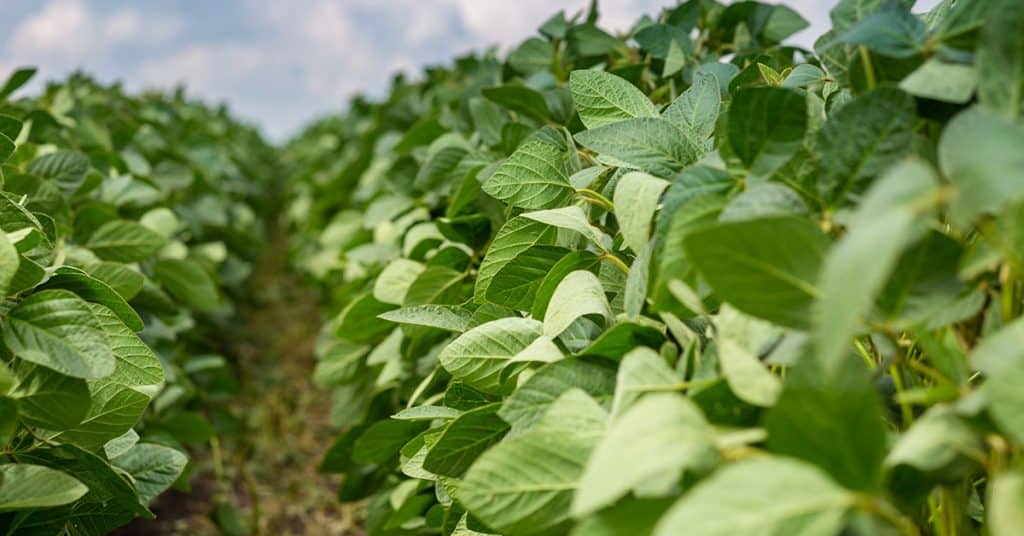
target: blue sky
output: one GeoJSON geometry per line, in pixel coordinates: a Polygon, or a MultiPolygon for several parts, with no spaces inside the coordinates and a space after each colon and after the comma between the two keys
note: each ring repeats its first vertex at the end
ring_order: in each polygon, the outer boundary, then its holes
{"type": "MultiPolygon", "coordinates": [[[[586,0],[21,0],[2,0],[4,15],[0,20],[0,78],[17,66],[34,65],[40,68],[39,80],[25,91],[37,90],[42,80],[58,78],[80,67],[106,81],[123,80],[129,89],[186,85],[192,94],[214,102],[226,101],[237,114],[260,125],[271,138],[281,140],[321,113],[340,110],[353,93],[381,94],[395,71],[414,72],[424,64],[448,61],[459,53],[496,44],[506,49],[529,36],[542,21],[562,7],[571,13],[588,5],[586,0]]],[[[642,13],[654,13],[675,0],[602,0],[602,27],[624,31],[642,13]]],[[[787,2],[812,22],[812,28],[795,37],[796,42],[807,44],[829,27],[827,13],[836,0],[791,0],[787,2]]],[[[935,4],[935,0],[918,1],[919,7],[935,4]]]]}

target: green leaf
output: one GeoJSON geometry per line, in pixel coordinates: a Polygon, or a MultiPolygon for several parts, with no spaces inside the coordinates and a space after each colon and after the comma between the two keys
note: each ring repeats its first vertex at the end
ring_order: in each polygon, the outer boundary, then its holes
{"type": "Polygon", "coordinates": [[[115,358],[99,321],[87,303],[72,293],[64,290],[47,290],[30,295],[11,310],[6,320],[3,335],[4,342],[18,358],[38,364],[70,376],[87,379],[107,376],[114,371],[115,358]]]}
{"type": "Polygon", "coordinates": [[[876,296],[882,289],[900,254],[914,237],[919,215],[927,215],[928,201],[933,198],[938,186],[934,173],[925,163],[915,160],[907,160],[894,167],[867,192],[846,235],[830,250],[822,268],[819,283],[822,297],[816,307],[814,338],[817,358],[827,370],[835,361],[847,358],[851,340],[858,330],[861,318],[870,312],[876,296]]]}
{"type": "Polygon", "coordinates": [[[536,424],[551,405],[562,395],[572,389],[580,389],[603,405],[608,402],[615,387],[614,370],[577,359],[568,359],[546,365],[540,368],[505,400],[497,415],[512,425],[514,435],[520,434],[536,424]]]}
{"type": "Polygon", "coordinates": [[[556,229],[542,223],[520,217],[516,217],[506,222],[497,233],[480,265],[475,286],[475,300],[479,303],[486,303],[489,289],[496,276],[504,267],[513,262],[522,254],[533,246],[540,245],[554,245],[556,229]]]}
{"type": "Polygon", "coordinates": [[[1018,319],[986,338],[971,352],[970,361],[973,366],[985,373],[987,378],[983,388],[987,396],[989,412],[999,427],[1018,442],[1024,442],[1024,396],[1019,387],[1024,374],[1024,319],[1018,319]]]}
{"type": "Polygon", "coordinates": [[[859,20],[844,32],[840,39],[844,44],[861,45],[877,53],[894,58],[907,58],[923,52],[927,31],[924,22],[912,14],[908,8],[896,1],[885,2],[882,8],[859,20]]]}
{"type": "Polygon", "coordinates": [[[885,464],[890,467],[906,465],[924,472],[940,472],[963,457],[979,458],[984,456],[984,444],[981,436],[973,431],[969,425],[950,408],[945,406],[934,406],[918,419],[900,438],[886,457],[885,464]]]}
{"type": "Polygon", "coordinates": [[[554,209],[535,211],[522,214],[521,217],[566,230],[575,231],[599,248],[604,249],[607,241],[606,237],[601,230],[590,224],[587,214],[580,206],[571,206],[554,209]]]}
{"type": "Polygon", "coordinates": [[[989,506],[986,510],[986,517],[987,525],[993,536],[1013,536],[1024,523],[1024,511],[1019,507],[1024,501],[1024,474],[1018,469],[996,475],[990,484],[991,501],[989,506]]]}
{"type": "Polygon", "coordinates": [[[803,463],[782,458],[760,458],[737,462],[722,469],[700,483],[673,505],[659,523],[654,536],[665,536],[687,533],[707,535],[726,535],[760,533],[769,534],[838,534],[841,530],[846,512],[853,505],[854,497],[816,469],[803,463]]]}
{"type": "Polygon", "coordinates": [[[543,122],[547,121],[552,117],[543,95],[539,92],[525,86],[515,85],[503,85],[495,87],[488,87],[481,90],[481,94],[489,100],[505,108],[543,122]]]}
{"type": "Polygon", "coordinates": [[[553,208],[565,205],[574,195],[574,190],[569,182],[566,169],[564,149],[542,140],[530,140],[521,145],[483,184],[482,188],[488,195],[514,206],[529,209],[553,208]]]}
{"type": "Polygon", "coordinates": [[[951,215],[955,224],[963,226],[983,214],[998,212],[1002,207],[1024,198],[1024,182],[1015,179],[1015,175],[1024,163],[1024,154],[1015,149],[1024,141],[1024,126],[975,106],[957,115],[946,127],[939,142],[938,153],[940,166],[944,176],[957,188],[950,207],[951,215]]]}
{"type": "Polygon", "coordinates": [[[111,262],[96,262],[83,267],[91,276],[104,282],[126,300],[131,300],[142,288],[145,278],[141,273],[123,264],[111,262]]]}
{"type": "Polygon", "coordinates": [[[636,117],[658,117],[658,111],[648,98],[631,83],[620,77],[602,71],[590,70],[577,70],[570,73],[569,84],[575,106],[582,122],[589,130],[636,117]]]}
{"type": "Polygon", "coordinates": [[[530,247],[518,255],[514,261],[504,266],[494,277],[488,289],[487,296],[488,301],[518,310],[526,310],[534,305],[538,292],[546,279],[568,252],[565,248],[546,245],[539,245],[530,247]]]}
{"type": "Polygon", "coordinates": [[[182,474],[188,461],[187,456],[177,449],[152,443],[139,443],[111,461],[113,465],[125,471],[132,476],[135,487],[138,492],[140,503],[145,506],[174,483],[182,474]]]}
{"type": "Polygon", "coordinates": [[[656,352],[648,348],[640,347],[631,351],[624,356],[616,376],[616,387],[612,409],[612,415],[617,419],[645,394],[651,392],[660,392],[681,388],[681,378],[672,371],[661,356],[656,352]]]}
{"type": "Polygon", "coordinates": [[[687,256],[696,266],[718,296],[744,312],[787,327],[805,329],[809,326],[811,306],[819,294],[816,283],[820,266],[830,242],[828,237],[811,221],[790,217],[774,217],[763,219],[721,223],[691,232],[684,241],[687,256]]]}
{"type": "Polygon", "coordinates": [[[402,305],[404,301],[409,288],[425,268],[422,264],[408,259],[400,258],[392,261],[376,278],[373,291],[374,298],[381,302],[396,305],[402,305]]]}
{"type": "Polygon", "coordinates": [[[464,333],[446,346],[438,356],[443,367],[456,378],[484,392],[498,394],[507,391],[500,381],[501,371],[510,359],[525,348],[543,333],[543,325],[536,320],[512,317],[491,321],[476,327],[464,333]]]}
{"type": "Polygon", "coordinates": [[[976,53],[976,67],[978,75],[978,98],[982,106],[999,113],[1003,116],[1012,120],[1019,118],[1024,110],[1024,38],[1019,30],[1024,23],[1024,6],[1014,0],[996,0],[988,9],[988,16],[983,16],[984,24],[981,31],[981,37],[976,53]],[[998,17],[990,17],[991,13],[999,13],[998,17]]]}
{"type": "Polygon", "coordinates": [[[579,144],[596,152],[603,157],[608,157],[612,164],[641,170],[662,177],[668,177],[696,160],[700,152],[684,131],[666,119],[656,118],[635,118],[578,133],[574,137],[579,144]]]}
{"type": "Polygon", "coordinates": [[[165,259],[156,263],[153,268],[154,279],[162,285],[172,296],[191,309],[202,312],[207,312],[215,310],[219,304],[218,292],[216,284],[204,268],[196,262],[188,259],[165,259]]]}
{"type": "Polygon", "coordinates": [[[578,270],[569,274],[561,281],[553,294],[544,318],[543,330],[545,335],[549,337],[556,337],[563,332],[580,317],[591,315],[601,316],[605,321],[610,320],[612,313],[604,289],[600,281],[592,272],[585,270],[578,270]]]}
{"type": "Polygon", "coordinates": [[[945,62],[938,58],[931,58],[902,80],[899,85],[900,89],[914,96],[960,104],[966,104],[974,95],[978,82],[977,74],[971,66],[945,62]]]}
{"type": "Polygon", "coordinates": [[[88,488],[73,477],[57,470],[37,465],[8,463],[0,465],[0,512],[6,512],[53,507],[74,502],[87,493],[88,488]]]}
{"type": "Polygon", "coordinates": [[[565,393],[549,408],[540,422],[527,432],[501,442],[486,452],[471,466],[458,490],[457,498],[470,512],[484,523],[504,533],[529,534],[551,529],[568,519],[569,507],[585,463],[592,449],[604,431],[606,414],[600,406],[582,391],[573,389],[565,393]]]}
{"type": "Polygon", "coordinates": [[[744,88],[737,92],[730,107],[728,117],[728,134],[732,149],[755,177],[768,178],[789,161],[801,146],[807,126],[806,98],[798,92],[790,89],[769,87],[744,88]]]}
{"type": "Polygon", "coordinates": [[[690,139],[699,143],[711,136],[714,131],[721,105],[721,100],[718,81],[714,75],[709,73],[696,73],[693,84],[670,104],[662,113],[662,117],[671,122],[690,135],[690,139]]]}
{"type": "Polygon", "coordinates": [[[115,220],[103,224],[91,234],[85,246],[92,250],[101,259],[119,262],[135,262],[149,258],[165,244],[166,239],[138,223],[126,220],[115,220]]]}
{"type": "Polygon", "coordinates": [[[393,305],[383,303],[376,300],[371,293],[366,293],[350,302],[338,316],[334,333],[339,337],[352,342],[359,343],[373,342],[383,337],[393,329],[393,324],[378,317],[394,309],[393,305]]]}
{"type": "Polygon", "coordinates": [[[573,517],[581,517],[609,505],[633,489],[672,489],[684,470],[704,471],[710,468],[718,458],[713,431],[698,408],[687,399],[677,394],[661,393],[644,398],[614,420],[588,460],[582,475],[572,505],[573,517]]]}
{"type": "Polygon", "coordinates": [[[7,296],[11,289],[11,285],[18,271],[20,263],[20,256],[17,250],[8,237],[6,233],[0,232],[0,295],[7,296]]]}
{"type": "Polygon", "coordinates": [[[37,69],[33,67],[26,67],[15,70],[7,79],[2,87],[0,87],[0,100],[5,100],[15,91],[27,83],[36,73],[37,69]]]}
{"type": "Polygon", "coordinates": [[[81,153],[74,151],[59,151],[41,156],[32,161],[27,167],[27,172],[48,180],[52,180],[64,193],[72,193],[78,190],[82,184],[89,169],[89,159],[81,153]]]}
{"type": "Polygon", "coordinates": [[[643,251],[649,241],[652,222],[654,214],[657,209],[661,195],[670,183],[666,181],[641,172],[629,172],[620,177],[616,187],[613,199],[615,212],[625,244],[637,253],[643,251]]]}
{"type": "Polygon", "coordinates": [[[39,288],[44,289],[56,288],[69,290],[85,300],[103,305],[113,312],[126,325],[134,331],[142,331],[144,325],[141,319],[132,307],[117,292],[104,282],[91,276],[81,269],[64,266],[57,269],[52,277],[39,288]]]}
{"type": "Polygon", "coordinates": [[[913,98],[904,92],[894,88],[881,88],[860,96],[831,115],[822,127],[817,136],[818,150],[823,154],[819,165],[822,176],[819,183],[819,189],[826,199],[835,203],[842,202],[847,193],[863,187],[867,181],[895,162],[905,157],[911,150],[915,117],[915,106],[913,98]]]}
{"type": "Polygon", "coordinates": [[[423,468],[435,474],[456,477],[461,476],[480,455],[504,436],[510,426],[497,415],[501,404],[491,404],[462,413],[446,426],[427,453],[423,461],[423,468]]]}
{"type": "Polygon", "coordinates": [[[394,420],[384,420],[375,423],[357,438],[353,447],[352,458],[357,463],[366,465],[373,464],[382,464],[397,456],[401,447],[421,432],[427,428],[427,424],[422,422],[394,420]]]}
{"type": "Polygon", "coordinates": [[[78,425],[84,418],[90,406],[90,395],[87,384],[84,380],[63,375],[44,367],[30,364],[21,364],[14,369],[17,377],[17,384],[9,394],[18,401],[19,420],[29,425],[52,431],[60,431],[70,429],[78,425]]]}
{"type": "Polygon", "coordinates": [[[388,311],[379,315],[380,319],[398,323],[430,327],[461,333],[469,329],[472,315],[469,311],[459,306],[443,305],[417,305],[388,311]]]}
{"type": "Polygon", "coordinates": [[[732,390],[739,399],[756,406],[769,407],[773,405],[777,399],[782,387],[780,379],[768,371],[760,362],[757,356],[751,353],[735,341],[728,339],[720,339],[717,344],[719,361],[722,369],[722,373],[732,390]]]}

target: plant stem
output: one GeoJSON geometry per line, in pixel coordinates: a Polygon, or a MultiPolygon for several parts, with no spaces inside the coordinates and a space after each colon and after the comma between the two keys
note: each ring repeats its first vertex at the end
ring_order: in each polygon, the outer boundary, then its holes
{"type": "Polygon", "coordinates": [[[575,191],[586,199],[596,201],[596,204],[603,207],[609,212],[614,212],[614,203],[598,192],[588,188],[582,188],[575,191]]]}
{"type": "Polygon", "coordinates": [[[863,46],[859,46],[858,48],[860,56],[865,72],[868,89],[871,90],[875,88],[877,84],[872,62],[867,48],[863,46]]]}
{"type": "Polygon", "coordinates": [[[629,266],[624,263],[623,261],[613,254],[609,252],[606,252],[600,257],[609,261],[625,273],[628,274],[630,270],[629,266]]]}

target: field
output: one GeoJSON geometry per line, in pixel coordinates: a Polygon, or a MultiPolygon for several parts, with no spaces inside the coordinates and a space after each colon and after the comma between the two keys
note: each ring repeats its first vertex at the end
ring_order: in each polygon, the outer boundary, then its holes
{"type": "Polygon", "coordinates": [[[343,114],[325,116],[285,143],[274,145],[228,111],[172,93],[133,94],[79,74],[22,97],[34,68],[17,70],[0,90],[0,419],[0,529],[6,534],[296,534],[439,535],[1024,535],[1024,4],[1018,0],[947,0],[921,15],[899,0],[840,0],[831,13],[832,28],[809,50],[786,44],[808,21],[783,4],[691,0],[642,18],[624,35],[602,30],[598,5],[577,14],[557,13],[506,55],[491,49],[395,79],[386,98],[355,98],[343,114]]]}

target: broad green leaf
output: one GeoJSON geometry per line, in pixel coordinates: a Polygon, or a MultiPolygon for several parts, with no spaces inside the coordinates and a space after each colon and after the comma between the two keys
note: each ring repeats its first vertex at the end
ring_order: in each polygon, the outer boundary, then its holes
{"type": "Polygon", "coordinates": [[[924,23],[906,7],[898,2],[886,2],[882,8],[859,20],[843,33],[840,39],[844,43],[854,45],[862,45],[869,49],[885,56],[896,58],[905,58],[923,53],[927,30],[924,23]]]}
{"type": "Polygon", "coordinates": [[[188,461],[187,456],[177,449],[153,443],[139,443],[113,460],[112,464],[131,475],[142,505],[146,505],[168,488],[180,477],[188,461]]]}
{"type": "Polygon", "coordinates": [[[497,394],[508,390],[500,383],[500,373],[509,360],[543,333],[543,325],[536,320],[513,317],[487,322],[464,333],[446,346],[438,356],[443,367],[454,377],[484,392],[497,394]]]}
{"type": "Polygon", "coordinates": [[[549,337],[557,337],[579,318],[588,315],[600,316],[606,321],[610,319],[612,314],[603,286],[596,276],[591,272],[586,270],[578,270],[569,274],[561,281],[553,294],[544,318],[543,331],[549,337]]]}
{"type": "Polygon", "coordinates": [[[554,245],[556,229],[542,223],[519,217],[510,220],[499,230],[479,267],[475,288],[475,301],[479,303],[486,303],[489,289],[496,276],[504,267],[513,262],[524,252],[535,245],[554,245]]]}
{"type": "Polygon", "coordinates": [[[434,474],[458,477],[462,475],[478,457],[492,445],[500,440],[509,428],[508,424],[497,415],[500,404],[492,404],[465,412],[453,420],[446,426],[427,453],[423,461],[423,467],[434,474]]]}
{"type": "Polygon", "coordinates": [[[188,307],[196,311],[207,312],[215,310],[219,304],[219,300],[217,287],[210,275],[201,265],[194,261],[187,259],[165,259],[156,263],[153,268],[155,280],[159,282],[169,293],[188,307]]]}
{"type": "Polygon", "coordinates": [[[103,224],[91,234],[85,246],[92,250],[100,259],[121,262],[135,262],[149,258],[165,244],[165,239],[159,235],[138,223],[126,220],[115,220],[103,224]]]}
{"type": "Polygon", "coordinates": [[[978,75],[978,99],[982,105],[1012,120],[1018,119],[1024,111],[1024,38],[1019,30],[1024,23],[1024,6],[1013,0],[998,0],[993,2],[984,21],[976,54],[976,67],[978,75]],[[997,13],[1000,15],[992,18],[991,13],[997,13]]]}
{"type": "Polygon", "coordinates": [[[380,302],[398,305],[402,305],[410,286],[423,271],[425,267],[420,263],[406,259],[400,258],[392,261],[378,276],[374,284],[373,295],[380,302]]]}
{"type": "Polygon", "coordinates": [[[392,419],[401,420],[426,420],[428,421],[437,419],[450,420],[459,416],[461,412],[455,409],[443,406],[415,406],[403,410],[391,416],[392,419]]]}
{"type": "Polygon", "coordinates": [[[854,496],[836,484],[815,468],[797,461],[773,457],[744,460],[723,468],[685,494],[665,515],[659,523],[654,534],[660,536],[690,533],[710,536],[760,533],[767,534],[790,534],[821,535],[838,534],[842,528],[847,510],[853,506],[854,496]]]}
{"type": "Polygon", "coordinates": [[[0,295],[7,296],[18,270],[20,263],[20,256],[14,245],[11,242],[6,233],[0,232],[0,295]]]}
{"type": "Polygon", "coordinates": [[[720,221],[732,221],[789,215],[806,216],[811,212],[798,193],[781,183],[772,182],[751,185],[747,190],[732,198],[719,217],[720,221]]]}
{"type": "Polygon", "coordinates": [[[437,328],[461,333],[470,328],[471,312],[459,306],[445,305],[417,305],[388,311],[379,315],[379,318],[392,322],[437,328]]]}
{"type": "Polygon", "coordinates": [[[404,301],[404,305],[445,304],[455,304],[465,302],[469,297],[468,293],[469,289],[465,284],[466,273],[460,270],[455,270],[445,266],[433,265],[428,267],[418,275],[407,290],[404,301]]]}
{"type": "Polygon", "coordinates": [[[756,87],[739,90],[729,108],[728,121],[728,134],[732,149],[755,177],[767,178],[789,161],[801,146],[807,126],[806,98],[792,89],[768,87],[756,87]]]}
{"type": "Polygon", "coordinates": [[[847,233],[827,255],[820,278],[821,299],[816,308],[815,323],[815,338],[818,358],[827,367],[836,360],[845,358],[852,338],[857,331],[861,317],[869,313],[876,295],[882,288],[902,251],[914,237],[919,215],[926,214],[938,186],[934,173],[926,164],[916,160],[908,160],[894,167],[868,191],[847,233]]]}
{"type": "Polygon", "coordinates": [[[105,306],[116,315],[127,326],[134,331],[142,331],[144,325],[140,317],[121,295],[103,281],[93,277],[84,271],[77,268],[65,266],[57,269],[54,274],[41,288],[53,288],[69,290],[85,300],[105,306]]]}
{"type": "Polygon", "coordinates": [[[570,73],[569,84],[575,106],[582,122],[589,130],[636,117],[658,117],[657,110],[648,98],[631,83],[622,78],[606,72],[593,70],[577,70],[570,73]]]}
{"type": "Polygon", "coordinates": [[[640,172],[630,172],[620,177],[616,187],[613,199],[616,215],[625,244],[635,252],[640,253],[646,247],[650,237],[652,221],[658,206],[661,195],[669,185],[668,181],[640,172]]]}
{"type": "Polygon", "coordinates": [[[17,399],[19,418],[28,425],[52,431],[61,431],[75,427],[83,420],[90,406],[88,386],[84,380],[60,374],[42,366],[22,363],[13,369],[18,381],[9,394],[12,398],[17,399]]]}
{"type": "Polygon", "coordinates": [[[718,81],[714,75],[709,73],[697,73],[691,86],[672,102],[670,106],[662,112],[662,117],[671,122],[689,135],[693,141],[699,143],[711,136],[715,128],[721,104],[718,81]]]}
{"type": "Polygon", "coordinates": [[[342,310],[336,321],[336,328],[334,332],[338,337],[357,343],[363,343],[372,342],[382,338],[394,328],[393,324],[378,317],[396,308],[392,305],[383,303],[378,301],[368,292],[350,302],[346,308],[342,310]]]}
{"type": "Polygon", "coordinates": [[[521,145],[483,184],[482,189],[489,195],[513,206],[530,209],[554,208],[566,204],[573,196],[574,190],[568,180],[568,174],[566,170],[564,149],[542,140],[530,140],[521,145]]]}
{"type": "Polygon", "coordinates": [[[990,484],[991,503],[986,510],[986,523],[993,536],[1013,536],[1024,524],[1024,510],[1019,506],[1024,503],[1024,475],[1019,468],[1014,471],[1009,471],[996,475],[990,484]]]}
{"type": "Polygon", "coordinates": [[[931,58],[902,80],[899,85],[900,89],[914,96],[961,104],[967,103],[974,95],[978,82],[977,72],[970,66],[945,62],[938,58],[931,58]]]}
{"type": "Polygon", "coordinates": [[[822,176],[819,183],[819,189],[829,202],[841,203],[848,192],[863,188],[867,181],[910,152],[913,140],[915,103],[911,96],[895,88],[881,88],[860,96],[831,115],[817,134],[817,147],[822,156],[819,165],[822,176]]]}
{"type": "Polygon", "coordinates": [[[74,502],[87,493],[88,488],[76,479],[60,471],[38,465],[8,463],[0,465],[0,512],[6,512],[53,507],[74,502]]]}
{"type": "Polygon", "coordinates": [[[578,133],[574,136],[579,144],[594,151],[603,157],[607,157],[617,165],[637,169],[662,177],[668,177],[698,159],[700,151],[689,138],[685,132],[668,120],[659,118],[635,118],[578,133]]]}
{"type": "Polygon", "coordinates": [[[469,469],[458,490],[457,498],[470,512],[484,523],[503,533],[530,534],[552,529],[568,519],[570,503],[589,454],[603,433],[607,414],[597,403],[582,391],[573,389],[565,393],[552,404],[539,422],[527,432],[499,443],[483,454],[469,469]]]}
{"type": "Polygon", "coordinates": [[[934,406],[918,419],[900,438],[890,451],[885,460],[886,465],[890,467],[905,465],[926,472],[938,472],[954,463],[962,457],[977,458],[984,456],[984,444],[981,436],[972,430],[968,423],[960,417],[950,408],[943,406],[934,406]]]}
{"type": "Polygon", "coordinates": [[[541,367],[506,399],[498,413],[501,418],[512,425],[514,436],[519,434],[535,425],[550,405],[563,394],[572,389],[580,389],[604,406],[610,401],[615,385],[614,370],[599,365],[576,359],[567,359],[541,367]]]}
{"type": "Polygon", "coordinates": [[[746,402],[757,406],[768,407],[772,406],[777,399],[782,387],[781,380],[766,369],[756,356],[733,340],[727,339],[720,339],[717,344],[719,361],[724,375],[730,387],[737,397],[746,402]]]}
{"type": "Polygon", "coordinates": [[[142,288],[145,277],[137,271],[123,264],[111,262],[96,262],[83,267],[91,276],[104,282],[114,290],[126,300],[131,300],[142,288]]]}
{"type": "Polygon", "coordinates": [[[847,488],[858,490],[877,490],[880,485],[883,460],[886,454],[888,432],[877,392],[862,361],[855,359],[841,359],[826,370],[813,352],[805,355],[788,371],[781,396],[765,417],[765,427],[768,433],[768,447],[773,452],[802,459],[818,466],[847,488]]]}
{"type": "Polygon", "coordinates": [[[530,247],[518,255],[513,262],[509,263],[499,270],[488,287],[487,301],[517,310],[526,310],[533,306],[538,291],[543,285],[545,278],[568,252],[565,248],[547,245],[538,245],[530,247]]]}
{"type": "Polygon", "coordinates": [[[46,290],[31,295],[11,310],[5,323],[3,337],[5,343],[18,358],[38,364],[73,377],[91,379],[107,376],[114,371],[115,357],[99,321],[87,302],[67,290],[46,290]]]}
{"type": "Polygon", "coordinates": [[[565,207],[524,213],[521,217],[555,227],[568,230],[575,231],[599,248],[604,249],[607,241],[606,237],[601,230],[590,223],[587,214],[581,207],[573,205],[565,207]]]}
{"type": "Polygon", "coordinates": [[[352,459],[356,462],[364,465],[385,463],[397,456],[401,447],[421,432],[427,428],[427,424],[419,422],[386,419],[377,422],[371,426],[356,439],[352,453],[352,459]]]}
{"type": "Polygon", "coordinates": [[[1024,395],[1018,387],[1024,375],[1024,319],[1018,319],[981,341],[970,354],[971,365],[985,373],[987,377],[983,389],[987,396],[989,412],[998,425],[1009,435],[1019,442],[1024,442],[1024,395]]]}
{"type": "Polygon", "coordinates": [[[671,391],[682,389],[682,380],[668,365],[658,353],[648,348],[640,347],[631,351],[624,356],[617,373],[615,393],[612,409],[612,416],[618,419],[646,393],[671,391]]]}
{"type": "Polygon", "coordinates": [[[571,532],[571,536],[617,536],[623,534],[628,534],[632,536],[648,536],[653,532],[656,523],[672,503],[672,499],[641,499],[620,501],[611,507],[605,509],[580,521],[571,532]]]}
{"type": "Polygon", "coordinates": [[[819,270],[830,240],[817,226],[808,220],[791,217],[774,217],[763,219],[721,223],[691,232],[683,241],[687,256],[696,266],[718,296],[744,312],[787,327],[805,329],[809,326],[811,305],[820,294],[816,285],[819,270]]]}
{"type": "Polygon", "coordinates": [[[542,122],[549,120],[552,115],[542,93],[528,87],[512,84],[493,87],[488,87],[481,90],[483,97],[505,108],[542,122]]]}
{"type": "Polygon", "coordinates": [[[6,100],[12,93],[20,88],[33,78],[37,71],[36,67],[23,67],[14,71],[6,80],[4,84],[0,89],[0,100],[6,100]]]}
{"type": "Polygon", "coordinates": [[[956,187],[955,196],[951,202],[950,211],[955,224],[964,226],[982,214],[995,213],[1008,204],[1024,198],[1024,182],[1015,179],[1016,173],[1024,163],[1024,154],[1015,149],[1024,141],[1024,126],[994,113],[975,107],[962,112],[952,119],[946,127],[939,142],[938,153],[940,166],[944,176],[956,187]]]}
{"type": "Polygon", "coordinates": [[[701,412],[691,401],[677,394],[662,393],[643,398],[614,420],[588,460],[580,480],[572,505],[572,512],[575,518],[587,515],[614,502],[631,490],[661,485],[670,489],[686,470],[704,471],[714,464],[718,456],[714,443],[714,433],[701,412]]]}
{"type": "Polygon", "coordinates": [[[74,192],[82,185],[89,168],[89,159],[81,153],[74,151],[59,151],[44,155],[32,161],[27,167],[27,172],[48,180],[52,180],[60,189],[66,193],[74,192]]]}

